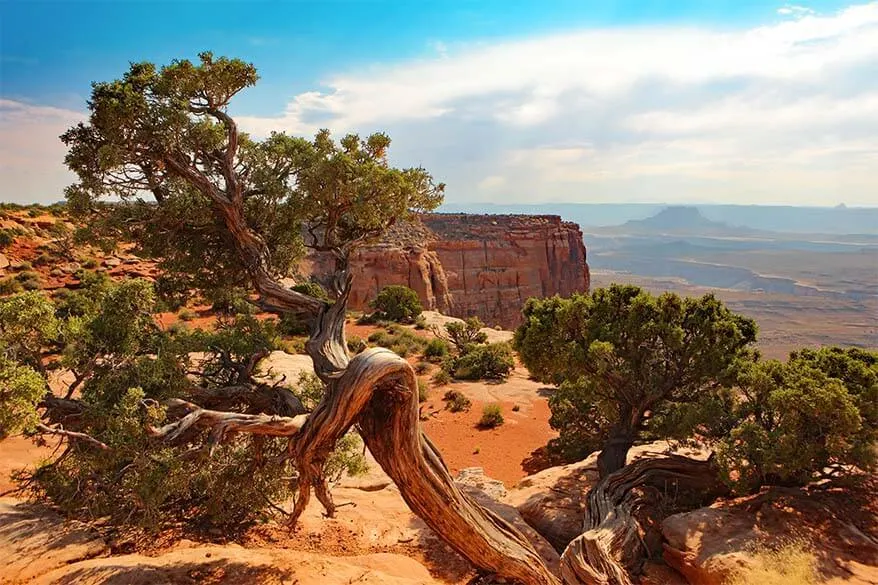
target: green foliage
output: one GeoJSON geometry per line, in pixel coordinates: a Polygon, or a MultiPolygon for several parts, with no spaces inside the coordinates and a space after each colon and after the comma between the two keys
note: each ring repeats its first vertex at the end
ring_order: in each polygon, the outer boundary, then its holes
{"type": "Polygon", "coordinates": [[[446,408],[452,412],[468,411],[472,405],[471,400],[458,390],[454,389],[449,389],[442,398],[446,401],[446,408]]]}
{"type": "Polygon", "coordinates": [[[400,323],[412,323],[420,315],[423,310],[420,300],[416,292],[406,286],[396,285],[390,285],[381,289],[376,297],[371,303],[372,308],[376,311],[380,318],[400,323]]]}
{"type": "Polygon", "coordinates": [[[197,315],[194,311],[184,308],[179,311],[178,316],[180,320],[185,321],[191,321],[195,319],[197,315]]]}
{"type": "Polygon", "coordinates": [[[42,371],[42,349],[57,339],[60,333],[60,325],[55,316],[55,306],[43,293],[31,291],[0,299],[0,354],[15,362],[32,367],[38,371],[42,371]]]}
{"type": "Polygon", "coordinates": [[[428,372],[430,368],[430,364],[425,361],[420,361],[415,364],[414,370],[415,369],[416,374],[420,375],[424,375],[428,372]]]}
{"type": "Polygon", "coordinates": [[[388,331],[376,331],[369,335],[368,340],[369,342],[382,347],[388,348],[402,357],[405,357],[419,353],[426,346],[427,342],[424,338],[417,335],[408,329],[395,324],[390,326],[388,331]]]}
{"type": "Polygon", "coordinates": [[[249,301],[247,292],[244,288],[238,287],[215,287],[205,291],[205,298],[207,302],[211,304],[211,309],[215,312],[227,315],[235,315],[239,314],[248,315],[256,314],[256,306],[249,301]]]}
{"type": "Polygon", "coordinates": [[[348,349],[351,353],[355,355],[360,353],[366,349],[367,345],[365,341],[358,336],[353,335],[347,338],[347,345],[348,349]]]}
{"type": "Polygon", "coordinates": [[[479,428],[488,429],[499,427],[505,422],[502,414],[502,410],[499,404],[493,403],[484,405],[482,415],[478,423],[479,428]]]}
{"type": "Polygon", "coordinates": [[[159,308],[165,311],[176,311],[184,307],[191,298],[191,283],[186,279],[174,274],[160,274],[154,282],[156,296],[159,303],[159,308]]]}
{"type": "Polygon", "coordinates": [[[0,439],[23,432],[31,432],[40,421],[37,406],[48,389],[45,380],[39,373],[29,366],[19,364],[0,355],[0,439]]]}
{"type": "Polygon", "coordinates": [[[0,295],[4,296],[17,293],[22,292],[24,289],[20,282],[12,276],[11,276],[0,279],[0,295]]]}
{"type": "Polygon", "coordinates": [[[424,350],[424,356],[427,360],[435,362],[444,359],[450,353],[450,348],[448,342],[439,338],[434,338],[428,342],[424,350]]]}
{"type": "Polygon", "coordinates": [[[427,329],[427,323],[426,319],[423,315],[419,315],[415,320],[414,327],[418,330],[423,330],[427,329]]]}
{"type": "Polygon", "coordinates": [[[454,321],[445,324],[445,330],[451,342],[459,354],[465,354],[476,346],[487,342],[487,334],[481,330],[484,328],[484,324],[477,316],[467,318],[464,322],[454,321]]]}
{"type": "Polygon", "coordinates": [[[326,301],[330,300],[329,296],[325,289],[318,283],[314,281],[306,281],[306,282],[294,285],[292,290],[326,301]]]}
{"type": "Polygon", "coordinates": [[[18,230],[3,228],[5,229],[0,229],[0,249],[5,248],[11,245],[15,240],[18,235],[18,230]]]}
{"type": "Polygon", "coordinates": [[[747,492],[767,484],[803,485],[826,473],[843,474],[851,465],[870,470],[875,464],[874,440],[876,427],[863,417],[858,407],[857,387],[859,381],[872,377],[862,366],[876,368],[873,354],[871,367],[850,355],[867,358],[870,354],[857,350],[849,354],[844,350],[825,348],[815,352],[805,350],[805,356],[795,353],[787,363],[772,360],[750,364],[739,373],[737,388],[730,401],[731,429],[713,428],[711,434],[716,440],[717,461],[727,482],[738,491],[747,492]],[[840,360],[851,361],[843,370],[834,368],[840,360]],[[852,370],[857,373],[844,379],[833,377],[829,374],[843,375],[852,370]]]}
{"type": "Polygon", "coordinates": [[[538,381],[561,385],[550,399],[551,425],[560,435],[550,445],[569,459],[582,458],[612,438],[629,445],[640,436],[689,437],[692,420],[679,414],[732,380],[738,363],[752,358],[751,344],[756,340],[756,323],[730,311],[711,294],[700,298],[682,298],[670,292],[657,297],[635,286],[614,285],[585,295],[528,300],[523,310],[524,322],[515,333],[515,346],[525,366],[538,381]]]}
{"type": "Polygon", "coordinates": [[[450,383],[452,378],[450,373],[444,369],[440,369],[433,375],[432,380],[434,384],[438,386],[442,386],[446,385],[450,383]]]}
{"type": "Polygon", "coordinates": [[[514,358],[511,346],[505,342],[474,346],[468,346],[468,352],[453,360],[451,372],[454,378],[466,380],[504,380],[514,368],[514,358]]]}
{"type": "MultiPolygon", "coordinates": [[[[14,278],[21,286],[24,290],[31,291],[35,291],[42,288],[42,280],[39,274],[29,269],[26,269],[16,274],[14,278]]],[[[29,262],[27,266],[30,266],[29,262]]]]}
{"type": "Polygon", "coordinates": [[[65,162],[81,181],[65,191],[68,205],[73,215],[92,215],[86,239],[104,247],[123,239],[137,243],[137,254],[157,258],[162,272],[186,275],[199,290],[248,285],[248,266],[234,246],[230,246],[224,218],[213,203],[217,196],[240,200],[247,231],[269,273],[278,277],[292,274],[305,245],[329,252],[375,240],[395,221],[409,217],[412,212],[432,210],[441,203],[444,185],[434,185],[429,174],[421,168],[395,169],[388,164],[389,137],[378,133],[363,139],[355,135],[344,136],[337,144],[324,129],[311,140],[274,133],[259,142],[240,132],[226,112],[235,96],[258,80],[254,65],[204,52],[195,63],[180,59],[160,68],[148,62],[134,63],[120,79],[93,84],[88,121],[68,130],[61,138],[69,149],[65,162]],[[122,200],[109,206],[102,203],[107,195],[116,195],[122,200]],[[306,242],[302,240],[302,226],[308,227],[306,242]],[[194,166],[190,161],[212,161],[194,166]],[[155,203],[142,200],[148,194],[155,203]]]}

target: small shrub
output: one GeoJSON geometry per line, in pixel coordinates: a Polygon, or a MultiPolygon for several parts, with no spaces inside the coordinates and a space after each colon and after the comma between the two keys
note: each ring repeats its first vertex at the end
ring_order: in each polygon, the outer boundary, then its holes
{"type": "Polygon", "coordinates": [[[6,295],[15,294],[23,291],[24,289],[21,283],[12,276],[0,279],[0,295],[6,295]]]}
{"type": "Polygon", "coordinates": [[[762,548],[754,551],[753,558],[754,562],[743,568],[735,570],[730,578],[726,581],[727,585],[783,585],[787,584],[806,585],[812,585],[818,582],[815,557],[805,544],[800,542],[794,542],[785,545],[776,550],[762,548]]]}
{"type": "Polygon", "coordinates": [[[48,273],[52,276],[58,278],[58,277],[62,277],[64,275],[64,271],[59,268],[54,268],[48,273]]]}
{"type": "Polygon", "coordinates": [[[350,352],[355,355],[360,353],[367,348],[367,344],[363,339],[358,336],[350,336],[347,340],[347,347],[350,352]]]}
{"type": "Polygon", "coordinates": [[[392,285],[383,288],[371,304],[372,308],[383,318],[400,323],[412,323],[423,310],[420,300],[416,292],[406,286],[392,285]]]}
{"type": "Polygon", "coordinates": [[[30,270],[25,270],[15,275],[15,278],[24,290],[39,290],[42,286],[42,281],[39,274],[30,270]]]}
{"type": "Polygon", "coordinates": [[[99,262],[94,258],[89,257],[83,260],[81,264],[83,268],[91,270],[95,269],[99,266],[99,262]]]}
{"type": "Polygon", "coordinates": [[[484,327],[484,323],[477,317],[473,316],[468,318],[464,322],[453,321],[446,324],[445,329],[447,335],[451,342],[455,347],[460,355],[467,353],[476,346],[486,343],[487,339],[487,334],[480,330],[484,327]]]}
{"type": "Polygon", "coordinates": [[[514,359],[511,347],[508,343],[502,342],[475,347],[455,360],[453,367],[453,376],[458,379],[473,380],[487,379],[492,380],[501,380],[506,378],[514,367],[514,359]]]}
{"type": "Polygon", "coordinates": [[[420,352],[427,342],[407,329],[398,326],[391,328],[391,331],[376,331],[369,335],[368,341],[378,346],[387,348],[402,357],[406,357],[420,352]]]}
{"type": "Polygon", "coordinates": [[[291,286],[291,290],[317,298],[324,301],[329,301],[330,299],[328,294],[324,288],[319,283],[312,281],[302,283],[291,286]]]}
{"type": "Polygon", "coordinates": [[[282,315],[279,324],[278,329],[281,334],[291,336],[300,336],[307,335],[311,332],[309,326],[297,316],[290,313],[286,313],[282,315]]]}
{"type": "Polygon", "coordinates": [[[415,371],[418,375],[425,375],[429,371],[430,367],[429,363],[423,361],[419,361],[414,367],[415,371]]]}
{"type": "Polygon", "coordinates": [[[302,337],[295,337],[289,340],[281,340],[281,347],[286,353],[296,355],[296,354],[303,355],[308,354],[305,348],[305,344],[308,338],[302,337]]]}
{"type": "Polygon", "coordinates": [[[33,269],[33,266],[31,262],[27,261],[23,261],[18,265],[18,269],[22,271],[29,271],[33,269]]]}
{"type": "Polygon", "coordinates": [[[514,406],[513,404],[512,411],[515,412],[519,412],[520,410],[520,405],[516,404],[514,406]]]}
{"type": "Polygon", "coordinates": [[[471,401],[461,392],[455,389],[451,389],[446,392],[442,399],[446,401],[446,408],[452,412],[468,411],[471,406],[471,401]]]}
{"type": "Polygon", "coordinates": [[[447,341],[438,338],[434,338],[429,341],[426,346],[424,352],[424,357],[430,361],[440,361],[448,355],[450,351],[450,347],[447,341]]]}
{"type": "Polygon", "coordinates": [[[445,370],[441,369],[435,373],[432,378],[434,384],[438,386],[442,386],[446,385],[450,383],[452,379],[450,373],[445,370]]]}
{"type": "Polygon", "coordinates": [[[427,384],[422,380],[418,378],[418,393],[419,403],[423,403],[428,399],[429,391],[427,384]]]}
{"type": "Polygon", "coordinates": [[[53,263],[55,260],[51,254],[47,252],[43,252],[32,261],[35,266],[45,266],[53,263]]]}
{"type": "Polygon", "coordinates": [[[418,330],[423,330],[427,329],[427,323],[426,318],[422,315],[420,315],[415,319],[414,328],[418,330]]]}
{"type": "Polygon", "coordinates": [[[16,234],[13,230],[5,229],[0,229],[0,248],[4,248],[10,246],[15,240],[16,234]]]}
{"type": "Polygon", "coordinates": [[[193,311],[183,308],[178,314],[179,319],[183,321],[191,321],[195,319],[197,315],[193,311]]]}
{"type": "Polygon", "coordinates": [[[478,423],[478,427],[488,429],[495,428],[501,426],[504,422],[500,405],[493,403],[484,406],[481,418],[478,423]]]}

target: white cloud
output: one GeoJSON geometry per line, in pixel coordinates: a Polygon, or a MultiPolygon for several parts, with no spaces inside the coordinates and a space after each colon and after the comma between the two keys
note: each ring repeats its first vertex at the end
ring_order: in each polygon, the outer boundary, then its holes
{"type": "Polygon", "coordinates": [[[63,189],[76,178],[63,164],[66,148],[58,137],[70,127],[85,119],[85,115],[79,112],[58,108],[34,105],[0,98],[0,186],[0,200],[9,202],[28,203],[36,201],[47,203],[63,199],[63,189]]]}
{"type": "Polygon", "coordinates": [[[782,7],[775,22],[747,29],[724,26],[633,26],[575,31],[530,38],[463,45],[429,41],[430,56],[329,75],[320,88],[296,94],[279,115],[240,117],[241,127],[259,136],[278,129],[305,136],[323,126],[338,132],[386,130],[394,138],[393,157],[396,164],[423,165],[448,184],[448,201],[489,199],[500,202],[577,201],[728,201],[744,203],[790,203],[833,204],[841,198],[850,204],[878,204],[878,175],[873,171],[878,151],[878,1],[823,15],[793,4],[782,7]]]}
{"type": "Polygon", "coordinates": [[[852,6],[832,15],[818,15],[801,6],[787,5],[777,12],[791,18],[749,29],[654,26],[588,30],[442,51],[442,58],[409,61],[329,78],[326,91],[296,95],[281,117],[248,117],[242,124],[257,134],[280,128],[304,134],[325,126],[337,131],[387,129],[395,139],[395,160],[401,164],[424,164],[448,184],[448,200],[465,200],[480,191],[499,201],[642,199],[645,192],[660,200],[728,200],[750,203],[793,202],[832,204],[843,190],[845,201],[878,205],[878,176],[868,170],[878,146],[878,2],[852,6]]]}

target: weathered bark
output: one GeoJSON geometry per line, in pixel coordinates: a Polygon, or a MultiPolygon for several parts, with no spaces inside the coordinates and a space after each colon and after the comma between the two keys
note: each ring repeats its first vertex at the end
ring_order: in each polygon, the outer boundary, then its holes
{"type": "Polygon", "coordinates": [[[638,572],[644,560],[645,550],[635,513],[641,503],[641,494],[637,488],[652,487],[663,489],[687,489],[719,494],[724,490],[712,463],[675,455],[639,460],[600,480],[589,493],[582,534],[570,543],[561,558],[561,573],[565,585],[632,585],[631,575],[638,572]]]}
{"type": "Polygon", "coordinates": [[[628,452],[633,445],[633,433],[624,430],[620,430],[613,433],[611,437],[605,441],[598,456],[597,462],[600,478],[604,478],[621,469],[626,465],[628,452]]]}
{"type": "Polygon", "coordinates": [[[197,424],[216,424],[211,440],[231,430],[274,435],[280,426],[288,432],[298,474],[298,491],[290,521],[295,522],[310,500],[311,487],[330,516],[336,511],[323,472],[324,463],[337,442],[352,425],[358,424],[362,437],[380,465],[397,484],[404,499],[435,532],[478,568],[527,585],[556,585],[559,581],[549,572],[527,540],[510,525],[465,496],[457,488],[437,451],[419,429],[417,380],[409,363],[387,350],[376,349],[348,358],[344,329],[351,277],[347,261],[356,242],[337,245],[329,222],[323,232],[324,245],[337,257],[331,288],[336,297],[333,305],[283,287],[269,271],[269,251],[264,241],[246,224],[240,186],[233,168],[238,131],[229,118],[208,110],[227,130],[229,137],[223,168],[226,189],[221,190],[184,159],[169,155],[167,165],[210,199],[265,306],[282,313],[291,313],[311,319],[311,336],[305,347],[314,362],[315,373],[328,385],[322,400],[295,433],[292,420],[255,420],[253,415],[239,415],[197,409],[173,425],[156,432],[171,439],[197,424]]]}

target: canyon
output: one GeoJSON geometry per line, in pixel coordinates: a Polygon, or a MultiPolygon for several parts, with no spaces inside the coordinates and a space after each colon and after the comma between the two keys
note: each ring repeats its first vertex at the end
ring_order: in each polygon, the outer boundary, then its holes
{"type": "MultiPolygon", "coordinates": [[[[426,309],[457,317],[476,316],[489,325],[511,328],[521,323],[520,309],[527,298],[570,294],[589,290],[590,279],[587,254],[579,226],[553,215],[422,214],[417,222],[396,225],[382,241],[363,248],[352,260],[354,283],[349,305],[354,309],[365,309],[381,288],[390,285],[405,285],[416,291],[426,309]]],[[[312,254],[303,268],[318,275],[329,271],[331,257],[312,254]]]]}

